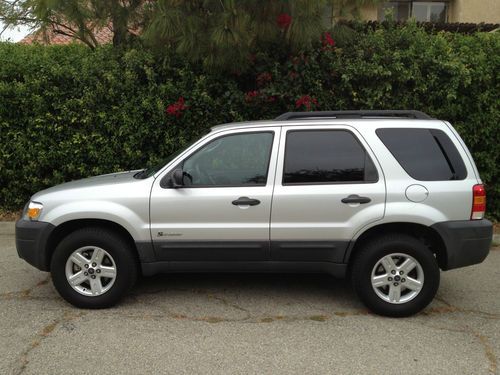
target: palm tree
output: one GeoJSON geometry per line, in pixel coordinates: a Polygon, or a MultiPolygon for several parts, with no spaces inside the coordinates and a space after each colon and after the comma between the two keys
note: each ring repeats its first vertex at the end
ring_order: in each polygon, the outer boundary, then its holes
{"type": "Polygon", "coordinates": [[[289,54],[310,49],[314,43],[320,40],[321,33],[331,26],[335,17],[349,13],[355,16],[361,6],[378,2],[377,0],[168,0],[160,0],[150,4],[148,15],[149,19],[144,35],[145,41],[162,49],[174,49],[181,55],[192,61],[201,62],[208,68],[221,69],[242,70],[249,65],[249,57],[260,48],[264,46],[271,48],[284,48],[289,54]]]}

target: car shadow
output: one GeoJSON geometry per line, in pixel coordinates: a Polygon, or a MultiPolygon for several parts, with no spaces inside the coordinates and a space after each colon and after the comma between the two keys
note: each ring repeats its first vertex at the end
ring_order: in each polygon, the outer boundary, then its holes
{"type": "Polygon", "coordinates": [[[175,289],[179,290],[186,289],[197,289],[201,288],[205,289],[231,291],[258,290],[262,290],[280,292],[288,292],[295,289],[298,292],[309,291],[321,292],[329,295],[333,293],[345,295],[351,295],[355,297],[350,284],[347,279],[337,279],[325,274],[288,274],[248,273],[173,273],[171,274],[162,274],[149,277],[140,277],[135,288],[135,292],[139,293],[175,289]]]}
{"type": "Polygon", "coordinates": [[[140,278],[134,289],[128,302],[137,305],[144,303],[157,308],[175,307],[176,311],[183,310],[188,315],[188,311],[199,310],[201,306],[206,306],[216,302],[226,307],[226,312],[232,308],[244,311],[250,314],[292,315],[301,313],[329,317],[333,314],[367,313],[365,309],[353,291],[347,279],[337,279],[325,274],[311,274],[211,273],[178,274],[165,274],[140,278]]]}

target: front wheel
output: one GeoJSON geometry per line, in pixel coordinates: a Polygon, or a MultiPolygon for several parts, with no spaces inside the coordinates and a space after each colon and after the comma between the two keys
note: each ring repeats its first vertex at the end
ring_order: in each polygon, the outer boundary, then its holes
{"type": "Polygon", "coordinates": [[[63,298],[75,306],[83,308],[102,308],[109,307],[117,303],[129,290],[134,284],[137,277],[137,266],[132,250],[126,241],[116,234],[110,231],[97,228],[83,228],[72,233],[62,240],[55,250],[51,263],[51,273],[54,285],[63,298]]]}
{"type": "Polygon", "coordinates": [[[393,235],[379,238],[367,243],[355,256],[352,267],[352,278],[354,289],[364,304],[374,312],[381,315],[396,317],[410,316],[425,308],[433,299],[438,290],[440,279],[440,271],[435,257],[426,245],[417,239],[407,235],[393,235]]]}

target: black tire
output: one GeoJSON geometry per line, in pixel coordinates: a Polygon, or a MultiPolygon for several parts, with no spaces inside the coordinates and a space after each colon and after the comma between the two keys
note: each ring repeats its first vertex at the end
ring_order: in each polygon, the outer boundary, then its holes
{"type": "Polygon", "coordinates": [[[128,291],[132,288],[136,281],[138,272],[137,267],[137,260],[130,245],[119,235],[109,230],[92,227],[77,230],[71,233],[60,242],[56,248],[51,261],[51,273],[54,286],[63,298],[74,306],[81,308],[97,309],[110,307],[119,302],[128,291]],[[102,294],[97,296],[86,296],[74,290],[67,280],[65,270],[67,260],[74,251],[85,246],[94,246],[102,248],[111,255],[116,265],[116,277],[114,283],[109,290],[102,294]]]}
{"type": "Polygon", "coordinates": [[[354,289],[362,302],[371,310],[380,315],[394,317],[403,317],[415,314],[423,309],[432,301],[436,294],[440,283],[440,271],[435,257],[427,246],[419,240],[409,235],[399,234],[393,234],[373,239],[367,243],[356,253],[352,263],[351,276],[354,289]],[[371,281],[372,271],[379,260],[385,256],[393,253],[400,253],[408,255],[412,257],[419,262],[424,274],[424,280],[422,288],[418,294],[413,299],[401,304],[395,304],[384,300],[376,294],[371,281]]]}

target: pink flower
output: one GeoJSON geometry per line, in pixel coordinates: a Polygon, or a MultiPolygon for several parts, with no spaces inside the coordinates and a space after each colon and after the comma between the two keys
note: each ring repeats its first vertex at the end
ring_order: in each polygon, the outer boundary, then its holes
{"type": "Polygon", "coordinates": [[[317,99],[308,95],[302,95],[296,102],[296,108],[301,108],[303,105],[308,112],[314,106],[315,108],[318,104],[318,103],[317,99]]]}
{"type": "Polygon", "coordinates": [[[279,28],[283,29],[287,29],[290,25],[292,21],[292,17],[288,14],[286,13],[282,13],[277,16],[277,21],[276,19],[279,28]]]}
{"type": "Polygon", "coordinates": [[[324,32],[322,35],[321,39],[323,47],[323,49],[332,49],[334,46],[335,48],[335,42],[334,40],[329,32],[324,32]]]}
{"type": "Polygon", "coordinates": [[[245,102],[249,103],[253,101],[253,100],[259,96],[259,92],[254,90],[255,91],[250,91],[246,93],[245,94],[245,102]]]}
{"type": "Polygon", "coordinates": [[[172,116],[179,117],[180,117],[185,109],[187,109],[187,106],[185,106],[185,101],[183,97],[182,96],[177,100],[178,101],[167,106],[166,111],[166,113],[172,116]]]}

